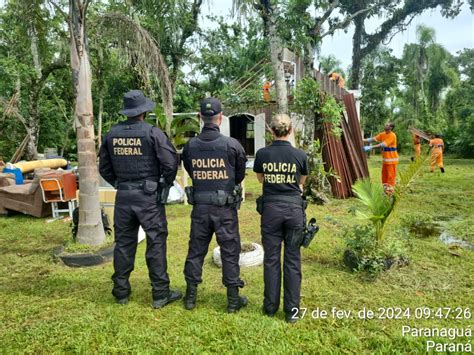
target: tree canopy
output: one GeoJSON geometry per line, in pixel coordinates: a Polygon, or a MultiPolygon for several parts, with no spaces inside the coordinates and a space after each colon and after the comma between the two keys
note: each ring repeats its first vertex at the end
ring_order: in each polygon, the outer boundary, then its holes
{"type": "MultiPolygon", "coordinates": [[[[234,16],[223,17],[213,14],[212,6],[200,0],[175,0],[159,1],[143,0],[115,1],[88,1],[87,32],[92,74],[92,94],[96,131],[101,127],[100,135],[106,133],[111,125],[121,119],[119,113],[123,93],[134,88],[141,89],[159,103],[158,110],[167,117],[166,130],[171,133],[173,112],[197,112],[199,100],[208,93],[221,97],[225,103],[262,102],[261,87],[265,80],[274,81],[284,97],[292,95],[293,87],[287,85],[283,79],[282,47],[289,48],[303,59],[307,73],[311,71],[314,61],[319,62],[322,73],[337,71],[350,78],[349,86],[362,89],[361,105],[363,127],[368,132],[378,131],[386,120],[393,119],[403,128],[414,125],[427,131],[445,134],[448,150],[463,155],[473,155],[472,134],[473,124],[473,50],[469,47],[457,53],[450,53],[437,42],[435,30],[420,25],[416,41],[406,44],[401,57],[395,57],[386,44],[396,32],[404,30],[411,20],[428,9],[438,9],[446,17],[455,18],[464,0],[349,1],[341,0],[235,1],[234,16]],[[348,72],[344,72],[339,58],[320,52],[321,43],[337,31],[352,31],[353,59],[348,72]],[[369,33],[365,28],[366,20],[380,17],[380,26],[369,33]],[[203,6],[208,6],[211,15],[204,19],[201,14],[203,6]]],[[[67,7],[65,2],[57,0],[8,0],[0,8],[0,153],[7,162],[26,136],[29,142],[24,157],[29,159],[46,148],[57,148],[58,152],[72,159],[77,158],[74,122],[74,93],[69,66],[67,7]]],[[[409,145],[409,133],[400,135],[402,148],[409,145]]],[[[286,110],[293,111],[291,101],[286,110]]]]}

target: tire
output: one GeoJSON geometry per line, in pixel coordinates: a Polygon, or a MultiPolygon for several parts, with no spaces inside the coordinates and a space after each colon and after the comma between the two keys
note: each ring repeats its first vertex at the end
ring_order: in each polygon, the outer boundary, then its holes
{"type": "Polygon", "coordinates": [[[94,253],[84,253],[72,254],[63,252],[62,248],[57,250],[53,251],[54,255],[62,261],[66,266],[73,267],[87,267],[99,265],[112,260],[115,245],[113,245],[94,253]]]}
{"type": "MultiPolygon", "coordinates": [[[[244,267],[258,266],[263,264],[264,251],[262,246],[256,243],[251,243],[254,248],[255,249],[249,252],[240,253],[239,266],[244,267]]],[[[213,251],[213,261],[218,267],[222,267],[222,262],[221,258],[220,247],[216,247],[213,251]]]]}

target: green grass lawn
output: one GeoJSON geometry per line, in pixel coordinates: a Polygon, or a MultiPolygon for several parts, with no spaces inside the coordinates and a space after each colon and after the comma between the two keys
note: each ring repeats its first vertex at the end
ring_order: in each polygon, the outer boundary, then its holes
{"type": "MultiPolygon", "coordinates": [[[[204,282],[199,288],[197,309],[187,312],[179,302],[159,310],[152,310],[149,280],[144,257],[145,245],[139,244],[135,269],[131,277],[133,292],[130,303],[126,306],[115,305],[111,292],[112,263],[92,268],[71,269],[53,261],[52,250],[61,243],[69,232],[69,224],[58,221],[51,223],[25,216],[0,217],[0,352],[82,352],[168,352],[313,353],[391,353],[424,352],[427,338],[402,336],[402,326],[465,328],[472,324],[472,319],[415,319],[415,308],[460,307],[474,309],[474,251],[456,250],[457,257],[436,237],[410,240],[407,248],[411,262],[409,266],[388,271],[373,281],[361,274],[351,273],[342,264],[343,243],[340,233],[341,226],[332,221],[351,226],[359,221],[347,211],[357,202],[353,200],[332,200],[325,206],[309,206],[308,216],[316,216],[322,228],[309,249],[303,249],[303,277],[301,306],[308,309],[308,313],[318,308],[329,312],[328,319],[314,319],[308,314],[295,325],[285,324],[281,310],[276,318],[262,316],[263,278],[262,267],[242,269],[242,277],[247,284],[242,293],[249,297],[249,306],[236,314],[226,315],[225,289],[221,283],[221,270],[214,266],[209,252],[204,267],[204,282]],[[378,311],[380,307],[398,307],[412,309],[411,319],[334,319],[330,313],[333,308],[355,312],[364,308],[378,311]]],[[[443,229],[456,236],[474,242],[473,212],[474,208],[474,161],[446,159],[446,174],[430,173],[428,167],[413,187],[413,192],[400,203],[397,215],[426,214],[443,223],[443,229]]],[[[169,227],[168,262],[172,287],[185,291],[185,283],[182,272],[187,249],[191,206],[172,206],[167,209],[169,227]]],[[[261,191],[253,173],[248,171],[246,187],[249,197],[239,212],[241,236],[244,242],[260,241],[259,217],[255,210],[255,199],[261,191]]],[[[378,180],[380,176],[380,161],[377,157],[370,160],[372,178],[378,180]]],[[[400,226],[395,223],[389,227],[388,237],[403,239],[397,230],[400,226]]],[[[440,342],[468,342],[468,338],[455,339],[437,338],[440,342]]],[[[399,166],[402,170],[407,163],[406,157],[399,166]]],[[[210,250],[216,246],[214,240],[210,250]]]]}

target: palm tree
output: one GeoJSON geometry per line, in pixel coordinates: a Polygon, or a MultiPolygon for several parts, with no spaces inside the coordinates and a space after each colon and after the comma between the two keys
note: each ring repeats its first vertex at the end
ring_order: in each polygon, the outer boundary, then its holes
{"type": "Polygon", "coordinates": [[[419,94],[421,98],[422,108],[422,112],[427,112],[428,103],[427,100],[427,96],[425,92],[425,84],[430,67],[430,62],[428,52],[428,47],[434,43],[435,35],[434,29],[422,25],[418,25],[416,30],[418,43],[405,46],[405,51],[403,61],[407,63],[412,69],[415,74],[416,72],[416,83],[419,89],[413,88],[414,102],[415,106],[419,94]]]}
{"type": "Polygon", "coordinates": [[[160,89],[162,104],[167,122],[164,130],[170,135],[171,125],[173,118],[173,95],[177,78],[186,55],[186,42],[197,30],[198,18],[203,0],[168,0],[158,1],[138,0],[133,2],[136,13],[145,14],[145,20],[156,22],[155,28],[145,28],[137,19],[133,19],[122,13],[116,12],[105,14],[101,20],[102,36],[107,36],[121,51],[130,66],[134,67],[145,82],[149,82],[150,73],[158,82],[160,89]]]}
{"type": "Polygon", "coordinates": [[[75,122],[77,137],[79,183],[80,187],[79,198],[80,209],[77,239],[79,243],[90,245],[100,245],[106,240],[102,222],[99,202],[98,175],[96,156],[93,109],[91,89],[91,72],[87,44],[86,28],[85,27],[87,10],[90,0],[69,0],[69,25],[70,35],[71,65],[76,102],[75,109],[75,122]]]}
{"type": "Polygon", "coordinates": [[[359,180],[353,185],[352,189],[356,197],[362,204],[366,208],[356,208],[356,214],[363,219],[372,224],[375,236],[379,244],[383,241],[388,220],[392,216],[400,200],[408,191],[410,187],[419,174],[427,158],[427,156],[415,160],[409,165],[405,171],[399,173],[399,182],[396,187],[393,195],[389,197],[384,192],[383,186],[379,183],[366,179],[359,180]]]}

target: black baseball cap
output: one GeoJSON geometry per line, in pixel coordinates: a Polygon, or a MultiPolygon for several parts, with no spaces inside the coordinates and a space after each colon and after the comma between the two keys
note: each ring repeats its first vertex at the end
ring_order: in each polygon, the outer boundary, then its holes
{"type": "Polygon", "coordinates": [[[222,112],[222,107],[220,102],[217,98],[211,97],[207,97],[201,101],[200,108],[200,112],[202,116],[205,116],[210,117],[218,114],[222,112]]]}

